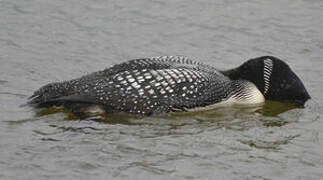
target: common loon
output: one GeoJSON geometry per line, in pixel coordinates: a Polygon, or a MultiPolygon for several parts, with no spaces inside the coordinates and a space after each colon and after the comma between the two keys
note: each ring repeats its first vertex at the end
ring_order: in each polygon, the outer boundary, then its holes
{"type": "Polygon", "coordinates": [[[264,56],[248,60],[240,66],[231,70],[221,71],[211,66],[180,56],[161,56],[156,57],[132,60],[119,64],[113,66],[102,71],[92,73],[73,80],[48,84],[42,87],[31,96],[28,103],[36,107],[40,107],[63,106],[68,109],[81,111],[90,109],[94,107],[103,110],[107,113],[121,113],[143,115],[152,115],[173,112],[189,111],[215,107],[220,104],[260,104],[266,100],[280,101],[284,101],[297,104],[302,106],[310,97],[302,82],[286,63],[276,57],[268,56],[264,56]]]}

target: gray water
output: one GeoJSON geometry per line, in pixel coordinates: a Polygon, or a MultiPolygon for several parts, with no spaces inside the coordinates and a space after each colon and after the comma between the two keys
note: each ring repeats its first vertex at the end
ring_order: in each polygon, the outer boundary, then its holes
{"type": "Polygon", "coordinates": [[[94,0],[0,0],[0,179],[180,179],[234,179],[238,180],[253,179],[296,179],[317,180],[323,178],[323,120],[322,116],[323,66],[323,0],[278,0],[268,1],[246,0],[203,0],[199,1],[167,0],[116,1],[94,0]],[[145,118],[109,116],[100,121],[80,120],[67,113],[57,110],[39,111],[26,107],[19,107],[34,90],[47,83],[75,78],[129,59],[161,55],[184,55],[215,66],[221,70],[236,67],[248,59],[264,55],[273,55],[285,60],[303,81],[313,99],[307,103],[305,109],[290,109],[285,105],[277,103],[269,103],[259,109],[245,108],[222,108],[206,112],[145,118]]]}

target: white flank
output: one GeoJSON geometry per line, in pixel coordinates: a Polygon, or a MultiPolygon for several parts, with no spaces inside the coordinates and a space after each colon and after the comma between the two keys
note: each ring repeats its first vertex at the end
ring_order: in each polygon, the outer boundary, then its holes
{"type": "Polygon", "coordinates": [[[200,107],[189,109],[186,110],[190,112],[198,111],[202,111],[214,109],[220,107],[230,106],[235,105],[252,106],[261,105],[265,102],[265,99],[263,95],[254,84],[250,82],[245,82],[249,84],[248,85],[246,88],[248,89],[248,96],[246,96],[238,98],[234,94],[227,99],[224,100],[218,103],[203,107],[200,107]]]}
{"type": "Polygon", "coordinates": [[[88,109],[85,109],[85,112],[93,114],[101,114],[105,112],[105,111],[101,106],[97,105],[93,105],[86,108],[88,109]]]}

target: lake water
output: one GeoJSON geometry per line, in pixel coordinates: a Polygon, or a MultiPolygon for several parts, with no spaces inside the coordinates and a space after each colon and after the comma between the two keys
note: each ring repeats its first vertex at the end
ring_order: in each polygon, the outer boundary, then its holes
{"type": "Polygon", "coordinates": [[[173,0],[109,1],[103,0],[0,0],[0,179],[165,179],[234,179],[238,180],[255,179],[267,180],[272,179],[292,180],[296,179],[317,180],[323,178],[323,120],[322,116],[323,90],[323,0],[278,0],[268,1],[246,0],[207,0],[195,1],[173,0]],[[184,55],[214,66],[220,69],[226,69],[236,67],[248,59],[264,55],[273,55],[285,60],[303,81],[313,99],[307,103],[304,109],[291,109],[287,105],[278,103],[268,103],[259,109],[245,108],[221,108],[210,111],[180,115],[140,118],[116,116],[107,116],[103,121],[81,120],[73,118],[67,112],[39,111],[26,107],[19,107],[34,90],[47,83],[75,78],[129,59],[161,55],[184,55]]]}

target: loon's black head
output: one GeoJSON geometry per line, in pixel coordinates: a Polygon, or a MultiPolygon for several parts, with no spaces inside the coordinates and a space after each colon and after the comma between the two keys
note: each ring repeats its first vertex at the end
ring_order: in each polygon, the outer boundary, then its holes
{"type": "Polygon", "coordinates": [[[234,80],[242,79],[252,81],[262,93],[267,100],[288,102],[303,105],[310,97],[302,82],[286,63],[279,59],[271,56],[264,56],[249,60],[237,68],[226,71],[223,71],[223,74],[234,80]]]}

